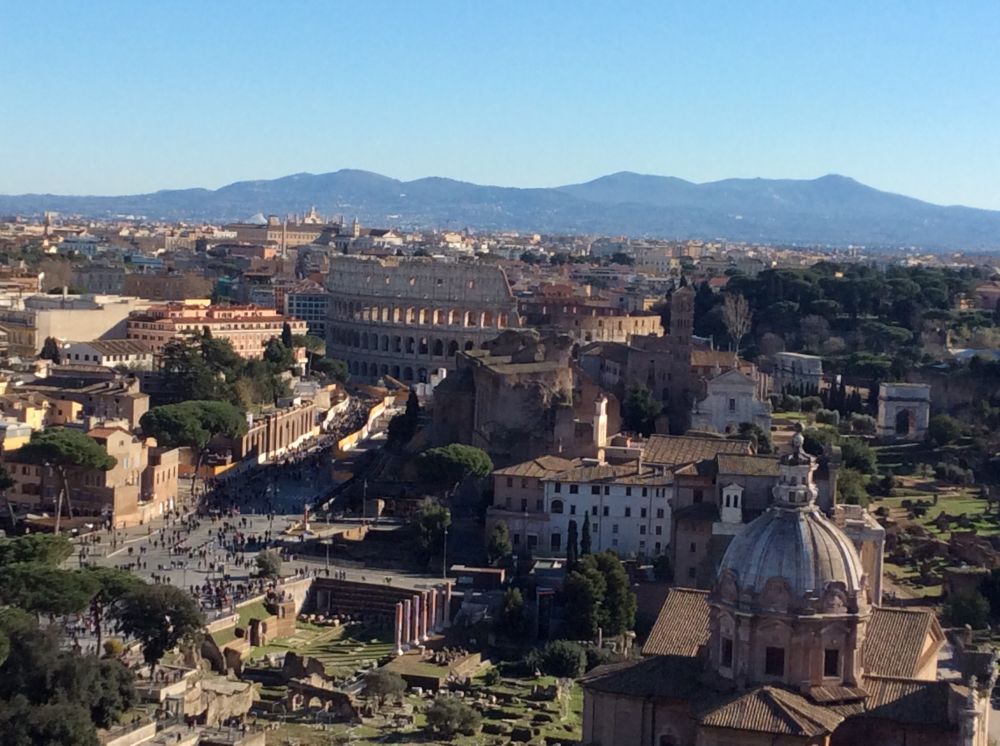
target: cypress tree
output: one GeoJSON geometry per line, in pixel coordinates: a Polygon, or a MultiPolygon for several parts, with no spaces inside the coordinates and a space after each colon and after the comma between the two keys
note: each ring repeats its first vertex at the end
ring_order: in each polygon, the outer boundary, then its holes
{"type": "Polygon", "coordinates": [[[589,517],[589,513],[586,513],[582,527],[582,534],[580,538],[579,555],[584,556],[591,554],[591,531],[589,517]]]}
{"type": "Polygon", "coordinates": [[[566,564],[566,571],[572,571],[576,567],[579,555],[577,522],[574,520],[570,520],[567,531],[566,564]]]}

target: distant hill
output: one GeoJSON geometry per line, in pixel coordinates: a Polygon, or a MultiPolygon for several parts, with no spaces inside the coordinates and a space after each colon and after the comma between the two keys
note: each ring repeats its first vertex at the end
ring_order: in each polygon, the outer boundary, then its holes
{"type": "Polygon", "coordinates": [[[435,176],[406,182],[366,171],[347,169],[325,174],[302,173],[271,180],[237,182],[216,190],[197,189],[165,190],[149,194],[121,196],[0,195],[0,214],[38,214],[46,210],[96,217],[139,215],[154,219],[237,221],[258,213],[301,213],[314,204],[321,213],[354,217],[369,225],[411,228],[465,228],[543,232],[742,240],[790,244],[866,245],[872,247],[918,246],[930,249],[1000,249],[1000,212],[953,206],[938,206],[900,195],[880,191],[843,176],[831,175],[812,180],[734,179],[698,184],[676,178],[621,172],[583,183],[552,188],[526,189],[479,185],[435,176]]]}

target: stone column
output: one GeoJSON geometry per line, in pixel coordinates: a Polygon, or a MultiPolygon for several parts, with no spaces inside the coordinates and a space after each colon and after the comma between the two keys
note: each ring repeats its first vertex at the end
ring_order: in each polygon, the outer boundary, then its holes
{"type": "Polygon", "coordinates": [[[421,641],[428,641],[430,629],[429,624],[429,605],[430,593],[424,590],[421,594],[421,624],[422,630],[421,641]]]}
{"type": "Polygon", "coordinates": [[[437,588],[433,588],[428,592],[429,606],[430,631],[436,632],[440,631],[440,627],[438,619],[438,611],[439,605],[437,602],[438,593],[437,588]]]}
{"type": "Polygon", "coordinates": [[[412,642],[411,625],[412,620],[411,611],[411,599],[407,599],[402,602],[403,610],[402,639],[405,646],[409,647],[412,642]]]}
{"type": "Polygon", "coordinates": [[[444,597],[443,622],[443,627],[446,628],[450,627],[451,600],[452,594],[452,584],[448,581],[445,585],[444,597]]]}
{"type": "Polygon", "coordinates": [[[394,654],[398,656],[402,654],[403,622],[403,606],[402,602],[397,602],[395,606],[394,623],[394,639],[395,643],[394,650],[394,654]]]}
{"type": "Polygon", "coordinates": [[[424,638],[424,632],[422,627],[423,611],[423,599],[419,591],[414,597],[414,619],[415,625],[414,644],[418,644],[422,642],[424,638]]]}

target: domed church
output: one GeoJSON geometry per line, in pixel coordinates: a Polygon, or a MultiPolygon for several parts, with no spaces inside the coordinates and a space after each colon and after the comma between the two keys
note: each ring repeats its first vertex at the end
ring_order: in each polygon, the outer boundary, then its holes
{"type": "Polygon", "coordinates": [[[639,659],[596,668],[584,678],[584,743],[605,746],[701,746],[757,744],[987,746],[990,691],[995,680],[995,656],[971,652],[957,656],[960,670],[948,681],[938,677],[937,658],[945,638],[932,610],[879,607],[856,543],[816,506],[815,459],[803,450],[803,435],[795,433],[790,452],[782,456],[771,506],[733,538],[721,560],[712,591],[672,588],[639,659]]]}

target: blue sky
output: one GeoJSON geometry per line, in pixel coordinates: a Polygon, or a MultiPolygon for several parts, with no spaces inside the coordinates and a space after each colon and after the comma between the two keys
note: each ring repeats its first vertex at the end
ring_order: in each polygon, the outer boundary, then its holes
{"type": "Polygon", "coordinates": [[[698,182],[738,176],[811,178],[836,171],[877,187],[937,202],[1000,209],[1000,8],[996,2],[810,2],[736,2],[442,1],[297,2],[0,0],[0,192],[128,193],[189,186],[217,187],[233,181],[352,167],[406,179],[434,175],[513,186],[547,186],[586,180],[618,170],[674,175],[698,182]]]}

